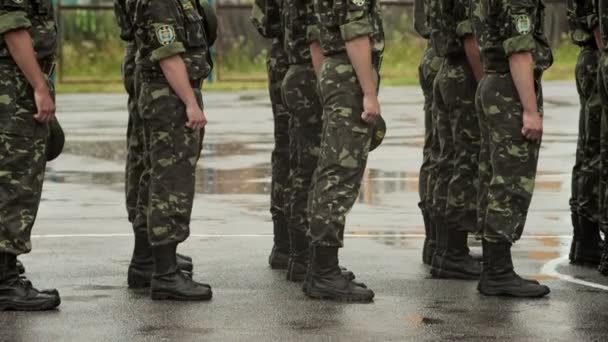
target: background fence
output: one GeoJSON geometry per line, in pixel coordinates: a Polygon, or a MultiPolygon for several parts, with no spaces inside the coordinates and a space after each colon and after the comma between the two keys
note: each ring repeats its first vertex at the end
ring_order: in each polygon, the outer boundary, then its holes
{"type": "MultiPolygon", "coordinates": [[[[86,4],[70,0],[60,2],[57,12],[60,32],[60,45],[58,75],[59,81],[65,83],[76,82],[80,83],[95,82],[118,82],[120,78],[120,63],[122,58],[124,45],[120,38],[113,11],[111,1],[99,0],[91,0],[86,4]]],[[[268,47],[268,41],[260,37],[250,23],[251,4],[220,2],[216,4],[219,21],[219,37],[213,52],[215,64],[214,76],[217,81],[252,81],[265,79],[265,58],[268,47]]],[[[383,73],[384,78],[407,76],[401,74],[405,62],[417,59],[423,49],[424,43],[413,30],[413,0],[382,2],[385,30],[387,37],[387,48],[383,73]]],[[[565,39],[567,29],[565,0],[546,0],[547,7],[546,30],[554,47],[565,39]]]]}

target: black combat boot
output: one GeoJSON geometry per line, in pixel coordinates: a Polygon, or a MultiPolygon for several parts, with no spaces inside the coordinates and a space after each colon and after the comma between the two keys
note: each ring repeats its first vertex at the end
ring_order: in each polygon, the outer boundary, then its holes
{"type": "Polygon", "coordinates": [[[271,269],[280,270],[287,270],[290,256],[290,245],[289,238],[287,230],[287,225],[283,219],[273,219],[274,242],[269,259],[269,264],[271,269]]]}
{"type": "Polygon", "coordinates": [[[443,254],[435,257],[432,264],[431,275],[436,278],[452,279],[475,280],[479,279],[482,270],[480,262],[476,260],[469,254],[468,241],[468,232],[464,231],[457,231],[455,227],[450,227],[447,232],[446,246],[443,254]]]}
{"type": "Polygon", "coordinates": [[[444,221],[441,217],[437,216],[431,217],[432,223],[435,239],[435,247],[431,258],[431,262],[430,266],[435,265],[439,258],[445,253],[448,236],[447,235],[447,227],[444,221]]]}
{"type": "Polygon", "coordinates": [[[600,262],[604,243],[601,238],[598,224],[593,222],[582,215],[577,215],[573,214],[572,216],[574,229],[570,255],[570,264],[596,267],[600,262]],[[574,219],[578,219],[578,222],[575,223],[574,219]]]}
{"type": "Polygon", "coordinates": [[[154,261],[154,271],[150,285],[151,291],[151,298],[155,300],[168,300],[195,301],[210,300],[212,297],[212,291],[209,285],[196,282],[190,277],[177,269],[177,257],[176,252],[177,244],[169,244],[152,248],[154,261]]]}
{"type": "Polygon", "coordinates": [[[15,255],[6,253],[0,253],[0,311],[10,310],[21,311],[38,311],[54,309],[59,306],[61,301],[57,290],[50,290],[40,291],[34,288],[31,283],[24,277],[20,277],[18,272],[15,255]]]}
{"type": "Polygon", "coordinates": [[[290,231],[290,254],[288,263],[286,280],[294,282],[301,282],[305,280],[308,268],[309,258],[310,242],[305,232],[295,231],[290,231]]]}
{"type": "Polygon", "coordinates": [[[483,271],[477,288],[479,292],[487,296],[505,296],[527,298],[538,298],[546,296],[550,293],[550,288],[535,281],[524,279],[515,273],[513,266],[511,255],[511,244],[507,242],[499,243],[488,242],[484,240],[483,245],[484,256],[483,271]]]}
{"type": "Polygon", "coordinates": [[[19,275],[20,274],[24,274],[26,271],[24,266],[22,262],[18,260],[17,259],[16,263],[19,275]]]}
{"type": "Polygon", "coordinates": [[[436,239],[436,235],[435,226],[433,221],[431,217],[427,211],[422,210],[425,228],[425,237],[422,256],[423,263],[430,266],[432,263],[433,255],[435,251],[437,243],[436,239]]]}
{"type": "MultiPolygon", "coordinates": [[[[148,236],[145,232],[136,230],[134,248],[132,258],[128,270],[128,288],[137,289],[149,287],[154,269],[154,260],[152,254],[152,249],[148,240],[148,236]]],[[[192,258],[177,253],[177,265],[178,269],[188,276],[192,276],[193,269],[192,258]]]]}
{"type": "Polygon", "coordinates": [[[312,251],[313,254],[310,269],[310,274],[306,277],[306,282],[303,288],[305,293],[309,298],[322,299],[350,302],[362,302],[367,303],[372,302],[375,295],[373,291],[364,287],[359,284],[347,279],[344,275],[339,265],[337,247],[315,247],[312,251]]]}

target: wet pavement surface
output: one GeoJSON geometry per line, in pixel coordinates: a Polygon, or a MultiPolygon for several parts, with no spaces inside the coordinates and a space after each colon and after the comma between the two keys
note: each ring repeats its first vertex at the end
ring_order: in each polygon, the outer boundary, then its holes
{"type": "MultiPolygon", "coordinates": [[[[127,114],[124,95],[65,95],[58,98],[59,115],[68,138],[65,152],[58,160],[49,164],[40,212],[34,232],[34,252],[22,257],[31,280],[39,287],[57,287],[62,294],[62,305],[58,311],[35,313],[0,313],[0,340],[4,341],[251,340],[382,340],[436,341],[440,340],[599,341],[608,340],[608,279],[591,269],[570,266],[566,260],[571,234],[568,202],[578,123],[578,98],[572,82],[558,82],[545,84],[545,132],[536,191],[524,237],[513,249],[518,273],[543,281],[553,289],[549,299],[523,300],[480,297],[473,282],[429,279],[428,269],[419,262],[424,229],[417,205],[417,184],[423,138],[422,96],[416,87],[383,88],[382,107],[389,129],[384,145],[371,154],[360,197],[347,221],[346,247],[341,251],[341,262],[377,293],[374,304],[345,304],[307,300],[297,284],[285,282],[283,273],[268,269],[267,258],[272,242],[269,206],[270,154],[273,144],[271,108],[265,92],[213,93],[206,95],[208,124],[202,159],[197,170],[197,194],[191,227],[192,236],[179,250],[195,259],[195,278],[212,284],[215,298],[207,303],[153,302],[144,291],[127,290],[126,272],[132,246],[131,230],[124,208],[123,184],[127,114]]],[[[478,241],[471,244],[479,251],[478,241]]]]}

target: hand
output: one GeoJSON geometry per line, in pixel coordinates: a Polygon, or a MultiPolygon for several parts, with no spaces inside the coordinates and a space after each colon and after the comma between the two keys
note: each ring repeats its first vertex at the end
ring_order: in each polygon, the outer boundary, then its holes
{"type": "Polygon", "coordinates": [[[35,120],[41,123],[48,123],[54,118],[56,109],[54,102],[51,96],[47,87],[42,87],[39,89],[34,90],[34,96],[37,112],[34,116],[35,120]]]}
{"type": "Polygon", "coordinates": [[[375,94],[373,95],[364,95],[363,104],[364,110],[361,116],[362,120],[369,124],[373,124],[381,114],[380,105],[378,98],[375,94]]]}
{"type": "Polygon", "coordinates": [[[543,120],[539,112],[535,111],[523,111],[523,122],[522,135],[528,139],[533,141],[537,141],[542,138],[543,130],[543,120]]]}
{"type": "Polygon", "coordinates": [[[200,129],[204,128],[207,123],[207,120],[204,113],[198,105],[199,104],[194,104],[196,105],[186,106],[186,112],[188,119],[186,126],[192,129],[200,129]]]}

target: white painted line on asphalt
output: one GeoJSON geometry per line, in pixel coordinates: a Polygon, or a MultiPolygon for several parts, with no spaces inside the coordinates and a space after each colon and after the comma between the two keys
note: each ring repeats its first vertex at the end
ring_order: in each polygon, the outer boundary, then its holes
{"type": "Polygon", "coordinates": [[[608,286],[603,285],[583,280],[567,275],[558,272],[557,269],[562,263],[569,260],[569,256],[565,254],[565,256],[552,260],[545,264],[541,270],[541,273],[558,279],[567,282],[584,286],[602,290],[604,291],[608,291],[608,286]]]}

